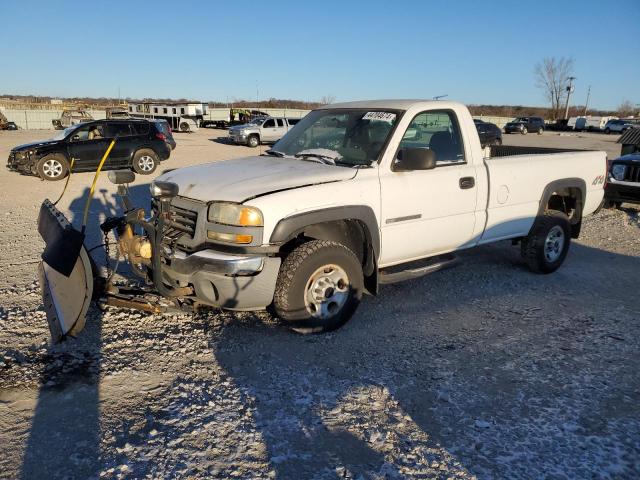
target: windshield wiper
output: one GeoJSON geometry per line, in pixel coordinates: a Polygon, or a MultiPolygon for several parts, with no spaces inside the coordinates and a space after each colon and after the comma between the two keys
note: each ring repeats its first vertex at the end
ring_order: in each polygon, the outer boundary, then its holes
{"type": "Polygon", "coordinates": [[[328,165],[336,165],[336,161],[337,159],[330,156],[316,153],[302,153],[298,153],[293,156],[297,158],[302,158],[303,160],[307,160],[314,161],[328,165]]]}
{"type": "Polygon", "coordinates": [[[283,152],[276,151],[276,150],[271,149],[264,152],[268,155],[277,157],[282,158],[286,156],[283,152]]]}

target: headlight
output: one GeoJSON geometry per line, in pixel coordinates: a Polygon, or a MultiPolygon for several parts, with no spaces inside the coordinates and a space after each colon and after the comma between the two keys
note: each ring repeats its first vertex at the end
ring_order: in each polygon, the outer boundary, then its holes
{"type": "Polygon", "coordinates": [[[263,215],[259,209],[239,204],[219,202],[211,204],[208,211],[208,220],[213,223],[227,226],[219,229],[224,231],[212,230],[207,230],[207,237],[211,240],[227,243],[246,244],[251,244],[254,240],[254,233],[260,238],[259,230],[250,227],[263,227],[263,215]]]}
{"type": "Polygon", "coordinates": [[[619,164],[615,164],[612,168],[611,172],[614,179],[615,179],[619,181],[623,181],[625,176],[626,168],[626,166],[624,165],[619,164]]]}
{"type": "Polygon", "coordinates": [[[259,227],[263,226],[263,217],[262,213],[259,209],[239,204],[229,203],[214,203],[210,205],[208,213],[208,220],[211,222],[234,226],[253,227],[259,227]]]}

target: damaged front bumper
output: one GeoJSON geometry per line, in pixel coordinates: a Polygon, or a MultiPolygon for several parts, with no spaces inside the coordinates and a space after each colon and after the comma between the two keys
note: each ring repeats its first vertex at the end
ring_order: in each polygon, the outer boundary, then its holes
{"type": "Polygon", "coordinates": [[[33,168],[33,163],[29,155],[11,152],[8,158],[6,166],[8,170],[13,171],[24,173],[34,173],[33,168]]]}
{"type": "Polygon", "coordinates": [[[169,262],[162,265],[162,278],[165,283],[176,288],[191,286],[198,302],[227,309],[238,310],[262,310],[272,303],[278,273],[281,262],[280,258],[261,255],[242,255],[228,254],[208,249],[189,254],[179,251],[175,251],[169,262]]]}

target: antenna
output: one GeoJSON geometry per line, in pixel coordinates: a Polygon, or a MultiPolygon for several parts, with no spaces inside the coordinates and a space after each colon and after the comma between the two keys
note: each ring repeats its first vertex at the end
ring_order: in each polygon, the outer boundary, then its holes
{"type": "Polygon", "coordinates": [[[448,97],[448,94],[443,94],[445,95],[441,95],[435,96],[434,95],[433,100],[440,100],[442,98],[448,97]]]}

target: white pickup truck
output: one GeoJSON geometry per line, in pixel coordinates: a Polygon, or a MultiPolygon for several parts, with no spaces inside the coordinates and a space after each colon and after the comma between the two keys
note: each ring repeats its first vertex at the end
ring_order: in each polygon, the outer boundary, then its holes
{"type": "MultiPolygon", "coordinates": [[[[271,309],[295,330],[303,333],[328,331],[340,327],[353,315],[364,293],[376,294],[380,284],[413,278],[447,266],[457,251],[506,239],[519,243],[524,260],[535,273],[551,273],[564,262],[572,238],[578,238],[583,217],[596,211],[602,201],[606,166],[606,153],[500,146],[482,150],[477,132],[467,107],[455,102],[400,100],[396,101],[369,101],[329,105],[311,112],[264,155],[181,168],[161,175],[152,185],[153,219],[133,224],[146,230],[148,234],[135,240],[136,249],[122,252],[165,297],[179,297],[182,304],[190,302],[237,310],[271,309]]],[[[127,218],[142,218],[141,213],[132,213],[127,218]]]]}
{"type": "Polygon", "coordinates": [[[282,138],[300,119],[290,119],[282,117],[259,117],[246,124],[234,126],[230,127],[228,132],[229,138],[233,143],[256,147],[262,143],[274,143],[282,138]]]}

